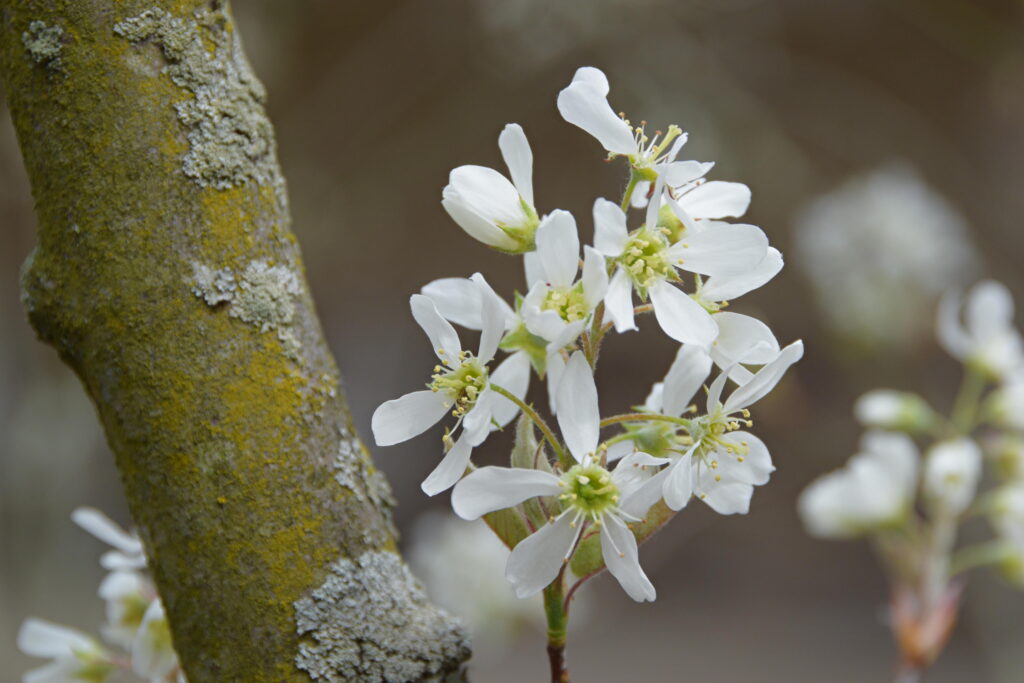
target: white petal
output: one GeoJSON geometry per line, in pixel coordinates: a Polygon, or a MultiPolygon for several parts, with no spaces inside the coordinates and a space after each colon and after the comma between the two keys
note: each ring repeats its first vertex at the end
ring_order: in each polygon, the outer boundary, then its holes
{"type": "Polygon", "coordinates": [[[625,214],[620,207],[606,199],[600,198],[595,201],[593,212],[595,231],[594,247],[605,256],[615,257],[621,255],[628,238],[627,219],[625,214]]]}
{"type": "Polygon", "coordinates": [[[554,353],[573,343],[582,333],[587,321],[584,318],[567,324],[552,338],[548,346],[548,353],[554,353]]]}
{"type": "Polygon", "coordinates": [[[637,542],[633,534],[624,523],[613,515],[604,515],[600,535],[602,554],[607,568],[634,601],[654,601],[657,592],[639,565],[637,542]]]}
{"type": "MultiPolygon", "coordinates": [[[[504,360],[491,375],[490,381],[507,390],[520,399],[525,397],[529,384],[531,367],[529,356],[524,352],[515,352],[504,360]]],[[[519,413],[519,407],[503,396],[496,394],[492,409],[493,413],[492,418],[501,428],[506,425],[519,413]]]]}
{"type": "Polygon", "coordinates": [[[38,668],[33,669],[24,673],[21,679],[21,683],[68,683],[79,680],[76,675],[81,666],[77,660],[69,659],[60,659],[38,668]]]}
{"type": "Polygon", "coordinates": [[[457,334],[451,324],[441,316],[431,299],[423,295],[415,294],[410,297],[410,305],[414,318],[429,338],[432,348],[439,359],[450,367],[454,367],[458,364],[461,351],[461,345],[457,334]]]}
{"type": "Polygon", "coordinates": [[[520,203],[520,196],[518,191],[507,178],[493,169],[480,166],[467,165],[456,168],[450,173],[449,185],[461,200],[467,204],[472,210],[493,223],[515,226],[521,225],[527,218],[520,203]]]}
{"type": "Polygon", "coordinates": [[[604,298],[608,290],[609,282],[607,267],[604,257],[596,250],[588,245],[584,247],[584,262],[582,278],[585,301],[589,309],[593,311],[604,298]]]}
{"type": "Polygon", "coordinates": [[[480,363],[486,365],[494,356],[506,328],[507,316],[507,310],[500,304],[497,296],[480,273],[475,273],[470,277],[480,292],[482,329],[477,358],[480,363]]]}
{"type": "Polygon", "coordinates": [[[700,185],[680,198],[679,202],[687,211],[692,216],[696,218],[709,218],[713,219],[742,216],[749,206],[752,194],[746,185],[739,183],[719,181],[710,181],[700,185]]]}
{"type": "Polygon", "coordinates": [[[457,195],[450,187],[446,187],[443,192],[442,204],[449,216],[468,234],[475,239],[490,246],[507,250],[515,250],[518,246],[517,241],[511,237],[487,218],[478,213],[457,195]]]}
{"type": "Polygon", "coordinates": [[[911,437],[903,433],[872,430],[865,433],[861,440],[861,450],[866,453],[876,454],[884,460],[887,475],[897,483],[905,498],[910,499],[916,490],[920,455],[917,447],[911,437]]]}
{"type": "Polygon", "coordinates": [[[724,405],[724,410],[728,414],[738,411],[751,405],[771,391],[792,364],[800,360],[803,354],[803,346],[802,341],[796,341],[784,348],[775,359],[761,368],[750,381],[736,389],[729,397],[724,405]]]}
{"type": "Polygon", "coordinates": [[[694,449],[692,447],[689,452],[667,468],[662,491],[664,499],[669,508],[676,511],[683,509],[688,503],[693,494],[692,454],[694,449]]]}
{"type": "Polygon", "coordinates": [[[580,245],[575,220],[568,211],[556,210],[545,216],[538,227],[536,235],[537,251],[547,282],[558,287],[568,287],[574,282],[578,269],[580,245]]]}
{"type": "Polygon", "coordinates": [[[652,192],[652,184],[648,181],[638,181],[634,187],[633,192],[630,198],[630,204],[633,208],[642,209],[648,205],[649,196],[652,192]]]}
{"type": "Polygon", "coordinates": [[[552,523],[546,525],[516,545],[509,557],[506,567],[506,578],[512,583],[518,598],[527,598],[539,592],[547,586],[556,578],[577,535],[577,529],[571,525],[573,517],[571,509],[564,512],[552,523]]]}
{"type": "Polygon", "coordinates": [[[662,413],[674,417],[680,417],[710,373],[711,358],[703,348],[696,345],[688,344],[680,347],[665,379],[662,398],[662,413]]]}
{"type": "Polygon", "coordinates": [[[708,349],[718,334],[717,325],[710,314],[688,295],[665,281],[661,281],[650,288],[649,292],[656,319],[664,332],[670,337],[683,344],[694,344],[708,349]]]}
{"type": "Polygon", "coordinates": [[[757,437],[750,433],[742,431],[735,431],[722,436],[723,440],[738,446],[737,453],[731,453],[723,448],[716,449],[715,456],[720,464],[720,473],[725,477],[754,485],[764,485],[769,479],[771,473],[775,471],[767,446],[757,437]]]}
{"type": "Polygon", "coordinates": [[[1007,288],[1001,283],[991,280],[986,280],[979,283],[972,288],[967,302],[965,314],[967,327],[972,337],[978,340],[984,340],[996,337],[1012,327],[1014,308],[1012,296],[1007,288]]]}
{"type": "Polygon", "coordinates": [[[131,649],[132,668],[135,673],[145,678],[155,680],[164,679],[177,665],[177,657],[170,640],[165,614],[160,600],[156,599],[151,603],[144,616],[131,649]]]}
{"type": "Polygon", "coordinates": [[[471,445],[476,446],[483,442],[489,433],[492,415],[493,406],[499,395],[488,385],[478,394],[472,407],[462,420],[463,431],[470,433],[471,439],[471,445]]]}
{"type": "Polygon", "coordinates": [[[763,231],[755,226],[742,224],[736,225],[727,225],[723,224],[694,235],[687,234],[682,240],[669,248],[668,253],[674,266],[683,270],[714,276],[726,276],[744,273],[756,267],[767,255],[768,241],[763,231]]]}
{"type": "Polygon", "coordinates": [[[520,195],[532,207],[534,202],[533,195],[532,172],[533,160],[532,151],[523,130],[519,124],[513,123],[506,125],[499,137],[499,147],[513,183],[520,195]]]}
{"type": "Polygon", "coordinates": [[[753,486],[749,483],[723,478],[719,481],[715,480],[713,471],[705,467],[700,469],[696,491],[697,496],[719,514],[746,514],[749,510],[750,500],[753,493],[753,486]]]}
{"type": "Polygon", "coordinates": [[[20,651],[27,655],[44,658],[55,658],[69,655],[76,650],[86,652],[96,650],[96,644],[92,639],[77,630],[36,618],[28,618],[22,624],[17,637],[17,646],[20,651]]]}
{"type": "Polygon", "coordinates": [[[651,390],[645,400],[643,406],[649,410],[658,413],[663,413],[664,382],[658,382],[653,385],[651,390]]]}
{"type": "Polygon", "coordinates": [[[633,285],[625,269],[618,268],[612,278],[605,299],[606,311],[613,322],[617,332],[621,333],[636,329],[632,296],[633,285]]]}
{"type": "Polygon", "coordinates": [[[421,484],[421,488],[426,495],[433,496],[455,485],[462,477],[469,464],[472,451],[471,439],[464,431],[452,447],[437,466],[421,484]]]}
{"type": "Polygon", "coordinates": [[[736,366],[735,364],[729,367],[719,374],[709,387],[706,403],[706,409],[709,414],[719,407],[722,392],[726,382],[736,366]]]}
{"type": "Polygon", "coordinates": [[[714,162],[680,161],[676,161],[667,165],[663,172],[666,178],[666,183],[672,187],[680,187],[707,174],[714,165],[714,162]]]}
{"type": "Polygon", "coordinates": [[[742,363],[760,365],[767,363],[774,359],[780,352],[779,344],[768,326],[753,317],[730,312],[719,312],[714,317],[719,329],[719,334],[711,349],[712,357],[721,368],[733,367],[731,378],[742,384],[750,380],[750,373],[735,363],[742,363]],[[742,370],[743,374],[736,374],[742,370]]]}
{"type": "Polygon", "coordinates": [[[124,597],[141,593],[144,583],[140,575],[133,571],[112,571],[101,582],[98,591],[99,597],[106,601],[116,600],[124,597]]]}
{"type": "Polygon", "coordinates": [[[113,547],[125,553],[135,555],[143,552],[143,548],[141,542],[137,537],[125,531],[102,512],[96,509],[88,507],[79,507],[72,512],[71,518],[74,523],[98,539],[113,547]]]}
{"type": "Polygon", "coordinates": [[[629,440],[617,442],[607,447],[606,454],[608,463],[615,462],[634,452],[636,448],[635,442],[629,440]]]}
{"type": "Polygon", "coordinates": [[[593,453],[598,444],[600,419],[596,386],[591,368],[582,352],[578,351],[572,355],[560,380],[556,398],[557,406],[557,418],[565,443],[576,460],[582,461],[587,454],[593,453]]]}
{"type": "Polygon", "coordinates": [[[557,495],[562,490],[559,478],[552,474],[539,470],[487,466],[479,469],[469,474],[456,484],[451,499],[453,509],[457,515],[467,520],[474,520],[485,514],[514,506],[530,498],[541,496],[557,495]]]}
{"type": "Polygon", "coordinates": [[[665,194],[664,189],[664,175],[659,175],[655,182],[654,189],[650,198],[645,214],[645,223],[650,230],[655,230],[658,222],[660,208],[661,208],[665,194]]]}
{"type": "Polygon", "coordinates": [[[552,415],[557,415],[557,397],[558,387],[566,366],[566,363],[561,353],[553,352],[548,352],[546,360],[547,389],[548,391],[549,405],[552,415]]]}
{"type": "Polygon", "coordinates": [[[141,569],[146,567],[146,560],[140,549],[137,553],[132,553],[126,554],[116,550],[112,550],[102,554],[99,562],[101,567],[110,571],[141,569]]]}
{"type": "Polygon", "coordinates": [[[714,302],[729,301],[760,287],[776,276],[783,266],[783,258],[781,253],[773,247],[768,247],[765,257],[757,266],[744,272],[732,275],[711,277],[704,283],[699,292],[699,296],[705,301],[714,302]]]}
{"type": "MultiPolygon", "coordinates": [[[[667,468],[656,473],[640,485],[635,487],[623,496],[620,506],[621,512],[641,520],[652,506],[664,497],[664,490],[665,482],[671,471],[667,468]]],[[[682,466],[690,470],[689,463],[682,466]]]]}
{"type": "Polygon", "coordinates": [[[399,398],[385,402],[376,409],[371,420],[371,427],[377,446],[387,446],[402,442],[420,434],[439,421],[451,405],[450,399],[440,392],[424,390],[407,394],[399,398]]]}
{"type": "Polygon", "coordinates": [[[449,321],[471,330],[480,330],[482,325],[481,316],[481,297],[479,288],[469,278],[445,278],[431,281],[421,289],[421,294],[429,297],[434,304],[440,315],[449,321]]]}
{"type": "Polygon", "coordinates": [[[576,80],[560,92],[557,101],[559,112],[566,121],[581,128],[597,139],[607,151],[627,155],[636,153],[637,148],[631,128],[614,113],[607,100],[607,90],[602,87],[596,87],[590,80],[576,80]]]}
{"type": "Polygon", "coordinates": [[[584,82],[589,84],[604,96],[607,96],[610,90],[609,82],[603,71],[595,67],[591,67],[587,66],[578,68],[574,75],[573,82],[584,82]]]}
{"type": "Polygon", "coordinates": [[[539,257],[535,250],[523,254],[524,264],[524,270],[526,281],[526,285],[527,289],[531,288],[536,283],[544,280],[544,276],[539,257]]]}

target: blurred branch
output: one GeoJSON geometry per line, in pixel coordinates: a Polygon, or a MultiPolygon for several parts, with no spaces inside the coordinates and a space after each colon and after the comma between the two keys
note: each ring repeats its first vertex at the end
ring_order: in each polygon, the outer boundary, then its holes
{"type": "Polygon", "coordinates": [[[305,280],[260,84],[249,70],[226,2],[190,0],[124,1],[0,0],[0,68],[36,204],[40,242],[23,268],[23,300],[33,327],[78,374],[99,411],[172,628],[174,642],[190,681],[415,680],[454,671],[468,655],[464,632],[450,617],[431,605],[396,553],[389,490],[354,430],[305,280]]]}

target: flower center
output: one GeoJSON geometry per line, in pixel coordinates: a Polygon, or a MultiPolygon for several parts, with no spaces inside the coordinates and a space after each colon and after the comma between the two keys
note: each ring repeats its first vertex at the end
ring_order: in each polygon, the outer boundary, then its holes
{"type": "Polygon", "coordinates": [[[728,434],[744,427],[749,427],[753,425],[749,410],[744,409],[741,414],[743,419],[738,419],[733,416],[724,414],[718,411],[696,421],[693,436],[694,440],[699,444],[694,455],[703,459],[710,468],[717,469],[718,463],[713,454],[717,451],[724,451],[734,456],[741,462],[749,452],[749,444],[745,441],[737,441],[723,438],[728,434]]]}
{"type": "Polygon", "coordinates": [[[632,234],[626,244],[621,260],[623,266],[635,284],[640,288],[647,289],[660,280],[674,279],[675,271],[667,253],[668,244],[663,234],[652,230],[645,226],[632,234]]]}
{"type": "MultiPolygon", "coordinates": [[[[652,140],[645,132],[646,121],[641,121],[641,125],[634,128],[634,136],[638,150],[637,154],[628,156],[632,166],[641,171],[652,170],[655,165],[662,161],[670,147],[671,143],[682,133],[681,129],[675,124],[670,125],[662,138],[662,132],[657,130],[652,140]]],[[[644,178],[652,181],[656,179],[656,174],[654,177],[644,178]]]]}
{"type": "Polygon", "coordinates": [[[453,414],[456,418],[464,415],[474,406],[479,394],[486,385],[488,377],[487,370],[469,352],[461,351],[459,358],[459,364],[454,368],[446,369],[439,365],[434,367],[434,373],[429,388],[436,392],[443,392],[449,396],[454,403],[453,414]]]}
{"type": "Polygon", "coordinates": [[[585,318],[588,313],[587,303],[584,296],[582,282],[570,288],[565,289],[550,287],[541,306],[541,310],[554,310],[565,322],[574,322],[585,318]]]}
{"type": "Polygon", "coordinates": [[[564,489],[560,497],[564,507],[571,507],[594,520],[599,520],[602,514],[617,505],[619,501],[619,490],[612,480],[609,471],[598,465],[575,465],[561,479],[564,489]]]}

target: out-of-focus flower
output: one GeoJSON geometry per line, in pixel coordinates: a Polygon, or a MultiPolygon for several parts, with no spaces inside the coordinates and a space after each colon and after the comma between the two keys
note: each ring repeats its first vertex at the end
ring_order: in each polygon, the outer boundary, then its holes
{"type": "Polygon", "coordinates": [[[532,164],[532,153],[522,128],[517,124],[508,124],[499,137],[499,146],[511,176],[511,181],[496,171],[486,167],[470,165],[461,166],[451,171],[448,185],[443,189],[442,204],[454,221],[471,237],[502,251],[520,253],[531,250],[534,245],[534,233],[539,223],[537,213],[533,205],[532,164]]]}
{"type": "Polygon", "coordinates": [[[916,171],[902,164],[891,164],[851,180],[806,206],[795,221],[797,261],[812,283],[822,316],[837,334],[864,345],[900,347],[920,339],[930,327],[933,302],[951,286],[967,281],[980,260],[970,241],[968,227],[962,216],[939,194],[927,186],[916,171]]]}
{"type": "Polygon", "coordinates": [[[863,425],[874,428],[904,431],[915,434],[926,432],[935,425],[937,417],[930,405],[920,396],[914,393],[885,389],[877,389],[868,392],[859,397],[854,405],[854,415],[863,425]]]}
{"type": "Polygon", "coordinates": [[[931,448],[926,457],[923,481],[923,492],[933,507],[949,515],[958,515],[967,509],[974,497],[981,474],[982,458],[981,450],[973,440],[965,438],[959,438],[938,443],[931,448]]]}
{"type": "Polygon", "coordinates": [[[901,523],[906,517],[911,507],[916,488],[919,457],[917,448],[906,434],[874,431],[866,433],[862,440],[860,453],[850,458],[845,467],[820,477],[804,490],[799,499],[798,509],[803,522],[810,535],[826,538],[849,538],[901,523]]]}
{"type": "Polygon", "coordinates": [[[25,654],[35,657],[53,659],[49,664],[25,673],[22,679],[24,683],[67,683],[77,681],[92,683],[103,683],[108,680],[115,669],[106,650],[95,640],[76,630],[39,619],[29,618],[22,625],[17,638],[17,646],[25,654]]]}
{"type": "Polygon", "coordinates": [[[172,643],[170,630],[161,601],[158,597],[148,606],[131,647],[132,668],[135,673],[155,683],[159,683],[178,667],[178,659],[172,643]]]}
{"type": "Polygon", "coordinates": [[[965,325],[960,322],[961,298],[959,292],[951,291],[944,295],[939,310],[937,322],[937,333],[939,341],[952,356],[988,376],[998,380],[1006,379],[1012,374],[1024,371],[1024,342],[1013,324],[1014,304],[1009,290],[1002,284],[992,280],[985,280],[975,285],[969,292],[964,309],[965,325]]]}
{"type": "Polygon", "coordinates": [[[103,630],[104,637],[112,643],[126,649],[130,648],[150,604],[155,597],[155,591],[148,581],[135,571],[118,570],[111,572],[101,583],[97,594],[106,602],[107,623],[103,630]]]}
{"type": "Polygon", "coordinates": [[[133,533],[127,532],[100,511],[89,507],[79,507],[72,512],[71,518],[77,525],[113,548],[101,557],[100,563],[104,568],[112,571],[122,569],[129,570],[146,568],[146,560],[141,540],[133,533]]]}

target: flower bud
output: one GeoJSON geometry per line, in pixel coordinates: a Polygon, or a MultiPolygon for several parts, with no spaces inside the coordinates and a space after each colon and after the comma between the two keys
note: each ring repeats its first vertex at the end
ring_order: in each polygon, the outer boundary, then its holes
{"type": "Polygon", "coordinates": [[[903,431],[913,434],[926,433],[935,423],[936,417],[934,412],[927,402],[917,394],[885,389],[876,389],[861,396],[854,405],[854,413],[859,422],[869,427],[903,431]]]}
{"type": "Polygon", "coordinates": [[[930,451],[925,464],[924,485],[924,493],[933,507],[948,514],[958,515],[965,511],[974,499],[981,472],[981,450],[971,439],[962,438],[938,443],[930,451]]]}

